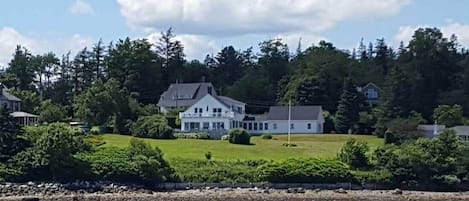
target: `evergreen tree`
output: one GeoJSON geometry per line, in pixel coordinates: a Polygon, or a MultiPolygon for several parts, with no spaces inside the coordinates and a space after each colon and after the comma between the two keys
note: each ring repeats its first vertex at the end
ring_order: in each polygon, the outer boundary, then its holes
{"type": "Polygon", "coordinates": [[[213,72],[217,80],[214,80],[217,87],[222,89],[222,93],[226,87],[232,85],[243,76],[244,71],[242,59],[240,53],[235,50],[233,46],[229,46],[224,48],[219,52],[215,58],[216,62],[216,67],[213,72]]]}
{"type": "Polygon", "coordinates": [[[361,102],[360,95],[355,86],[350,78],[347,78],[344,82],[343,92],[340,99],[335,118],[335,123],[336,131],[340,133],[348,133],[348,130],[353,128],[359,120],[359,114],[361,105],[360,100],[361,102]]]}
{"type": "Polygon", "coordinates": [[[386,115],[391,118],[401,117],[404,118],[408,117],[412,109],[411,95],[410,90],[411,92],[412,86],[411,81],[407,74],[398,67],[394,67],[391,72],[385,83],[384,91],[383,96],[383,107],[386,115]]]}
{"type": "Polygon", "coordinates": [[[0,108],[0,163],[4,163],[13,156],[17,153],[24,149],[27,144],[23,139],[18,137],[21,133],[20,127],[17,121],[12,117],[9,114],[6,110],[0,108]]]}
{"type": "Polygon", "coordinates": [[[35,72],[34,67],[32,61],[33,57],[29,51],[24,47],[18,45],[15,50],[13,57],[9,64],[9,68],[7,68],[6,72],[15,76],[16,80],[14,87],[23,90],[36,90],[33,84],[35,77],[35,72]]]}
{"type": "Polygon", "coordinates": [[[162,60],[163,74],[163,78],[167,85],[181,79],[183,74],[185,60],[184,50],[183,46],[180,41],[174,40],[175,35],[174,35],[171,27],[164,33],[162,32],[159,40],[156,45],[156,52],[162,60]]]}

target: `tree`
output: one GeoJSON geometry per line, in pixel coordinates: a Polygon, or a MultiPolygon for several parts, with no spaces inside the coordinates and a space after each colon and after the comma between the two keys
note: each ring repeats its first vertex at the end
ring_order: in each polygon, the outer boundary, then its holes
{"type": "Polygon", "coordinates": [[[463,121],[463,114],[462,107],[458,105],[452,105],[454,106],[446,105],[441,105],[434,109],[433,115],[433,119],[440,124],[446,125],[448,127],[452,127],[458,125],[462,125],[463,121]]]}
{"type": "Polygon", "coordinates": [[[238,80],[242,77],[245,70],[242,59],[241,55],[242,54],[235,50],[233,46],[229,46],[224,48],[216,55],[215,59],[217,64],[213,72],[215,76],[213,76],[216,80],[215,85],[223,90],[219,90],[223,92],[226,87],[234,84],[238,80]]]}
{"type": "Polygon", "coordinates": [[[32,62],[33,57],[29,51],[24,47],[18,45],[15,50],[13,57],[9,64],[9,68],[7,68],[6,73],[10,73],[16,77],[16,82],[14,87],[23,90],[33,90],[35,89],[33,84],[35,76],[34,69],[32,62]]]}
{"type": "Polygon", "coordinates": [[[387,117],[393,118],[397,117],[401,117],[405,118],[408,117],[412,109],[412,104],[411,93],[408,91],[412,89],[412,85],[410,79],[404,71],[402,71],[400,67],[395,67],[391,72],[386,81],[385,84],[383,96],[383,107],[385,111],[387,117]]]}
{"type": "Polygon", "coordinates": [[[340,99],[335,118],[335,123],[336,131],[342,133],[347,133],[349,129],[351,129],[359,120],[359,115],[361,104],[360,100],[360,95],[355,86],[350,78],[347,78],[344,82],[343,92],[340,99]]]}
{"type": "Polygon", "coordinates": [[[47,169],[52,178],[56,180],[71,180],[74,176],[73,168],[76,162],[72,155],[90,148],[83,142],[83,137],[78,130],[72,129],[67,124],[59,123],[54,123],[47,126],[47,127],[34,144],[34,154],[32,162],[36,168],[43,168],[47,169]]]}
{"type": "Polygon", "coordinates": [[[11,157],[15,155],[24,149],[27,145],[26,141],[19,136],[22,132],[19,124],[14,118],[10,116],[8,112],[0,108],[0,163],[4,163],[8,161],[11,157]]]}
{"type": "Polygon", "coordinates": [[[289,50],[287,44],[283,43],[280,38],[279,39],[271,40],[265,41],[259,44],[259,47],[261,52],[259,56],[259,64],[262,70],[262,71],[273,84],[274,88],[276,87],[276,83],[285,75],[289,73],[289,63],[290,55],[289,50]]]}
{"type": "Polygon", "coordinates": [[[338,159],[343,162],[354,168],[364,168],[368,167],[369,163],[369,160],[366,154],[369,150],[369,147],[366,142],[359,142],[352,138],[349,138],[342,147],[338,155],[338,159]]]}
{"type": "Polygon", "coordinates": [[[184,48],[180,41],[174,40],[175,34],[174,36],[172,28],[170,28],[165,32],[161,32],[161,36],[158,41],[156,45],[156,52],[162,60],[163,74],[164,84],[168,85],[182,78],[184,63],[185,61],[184,48]]]}
{"type": "Polygon", "coordinates": [[[167,121],[165,117],[160,115],[154,115],[150,116],[140,116],[136,122],[132,124],[131,130],[131,134],[134,136],[139,137],[159,139],[170,139],[174,138],[172,128],[169,126],[167,121]]]}
{"type": "Polygon", "coordinates": [[[41,122],[45,122],[50,123],[63,121],[64,120],[66,116],[66,112],[64,108],[60,105],[54,103],[49,99],[42,102],[37,110],[38,113],[41,119],[41,122]]]}

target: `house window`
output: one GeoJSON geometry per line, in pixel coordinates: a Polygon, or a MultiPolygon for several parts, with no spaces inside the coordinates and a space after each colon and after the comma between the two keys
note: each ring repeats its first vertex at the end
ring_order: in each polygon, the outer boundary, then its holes
{"type": "Polygon", "coordinates": [[[209,128],[209,122],[203,122],[203,128],[204,130],[208,130],[209,128]]]}
{"type": "Polygon", "coordinates": [[[187,130],[185,131],[190,130],[190,125],[187,121],[185,124],[184,122],[184,130],[187,130]]]}
{"type": "Polygon", "coordinates": [[[275,123],[273,123],[273,129],[276,130],[277,128],[277,124],[275,123]]]}
{"type": "Polygon", "coordinates": [[[203,113],[203,109],[201,108],[199,108],[199,113],[203,113]]]}
{"type": "Polygon", "coordinates": [[[215,108],[213,108],[213,113],[216,113],[217,111],[217,109],[215,108]]]}
{"type": "Polygon", "coordinates": [[[259,130],[263,130],[263,123],[259,123],[259,130]]]}
{"type": "Polygon", "coordinates": [[[307,129],[309,129],[310,131],[311,127],[311,123],[308,123],[307,125],[307,129]]]}
{"type": "Polygon", "coordinates": [[[258,130],[256,129],[258,128],[257,123],[254,123],[254,130],[258,130]]]}
{"type": "Polygon", "coordinates": [[[217,124],[218,123],[214,122],[212,124],[212,130],[217,130],[217,124]]]}
{"type": "Polygon", "coordinates": [[[241,107],[237,107],[237,111],[238,113],[242,113],[242,108],[241,107]]]}
{"type": "Polygon", "coordinates": [[[264,126],[265,130],[268,130],[268,123],[264,123],[264,126]]]}
{"type": "Polygon", "coordinates": [[[252,123],[249,123],[248,126],[248,130],[252,130],[252,123]]]}
{"type": "Polygon", "coordinates": [[[206,111],[208,112],[209,111],[209,107],[207,105],[206,107],[206,111]]]}
{"type": "Polygon", "coordinates": [[[194,113],[198,113],[198,108],[194,108],[194,113]]]}
{"type": "Polygon", "coordinates": [[[222,109],[220,108],[219,107],[217,112],[220,113],[222,112],[222,109]]]}
{"type": "Polygon", "coordinates": [[[224,122],[220,122],[220,128],[223,129],[224,129],[224,122]]]}
{"type": "Polygon", "coordinates": [[[243,123],[243,128],[247,130],[247,123],[243,123]]]}
{"type": "Polygon", "coordinates": [[[290,129],[294,129],[294,124],[292,124],[294,123],[290,124],[290,129]]]}

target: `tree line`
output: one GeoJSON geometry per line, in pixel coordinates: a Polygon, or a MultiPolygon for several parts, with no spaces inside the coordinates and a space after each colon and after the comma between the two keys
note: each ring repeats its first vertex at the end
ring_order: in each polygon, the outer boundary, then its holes
{"type": "Polygon", "coordinates": [[[345,132],[372,132],[376,127],[376,134],[383,136],[388,128],[387,123],[395,119],[418,119],[428,123],[434,121],[433,115],[434,109],[441,105],[457,105],[461,107],[462,115],[469,116],[469,51],[460,45],[454,35],[448,38],[435,28],[421,28],[416,30],[411,40],[395,49],[388,45],[384,39],[379,39],[366,45],[362,39],[358,48],[351,51],[341,50],[329,42],[321,41],[302,50],[300,43],[294,52],[280,39],[271,39],[258,44],[259,52],[254,52],[252,48],[240,50],[228,45],[214,55],[207,55],[203,61],[186,59],[183,44],[176,40],[172,30],[162,32],[158,41],[153,44],[145,39],[123,39],[106,44],[100,40],[91,47],[86,47],[73,56],[69,53],[59,57],[53,52],[41,55],[34,55],[24,47],[18,45],[5,73],[0,74],[0,81],[23,100],[23,109],[27,112],[38,112],[46,123],[68,119],[78,119],[97,125],[117,127],[116,131],[128,131],[130,123],[136,121],[139,116],[157,113],[157,104],[160,94],[173,82],[212,82],[218,93],[246,102],[248,113],[265,113],[270,105],[285,104],[290,100],[297,105],[322,105],[327,112],[326,131],[345,132]],[[370,82],[382,87],[381,107],[372,107],[366,103],[362,94],[356,88],[370,82]]]}

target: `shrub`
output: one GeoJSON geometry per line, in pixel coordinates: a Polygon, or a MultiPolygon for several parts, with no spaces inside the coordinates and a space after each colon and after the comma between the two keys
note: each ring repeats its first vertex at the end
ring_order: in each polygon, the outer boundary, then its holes
{"type": "Polygon", "coordinates": [[[222,142],[223,141],[229,140],[229,135],[223,135],[221,138],[222,142]]]}
{"type": "Polygon", "coordinates": [[[263,139],[272,139],[272,135],[270,134],[264,134],[260,137],[263,139]]]}
{"type": "Polygon", "coordinates": [[[367,183],[378,184],[382,184],[386,185],[391,183],[392,176],[390,172],[386,170],[376,170],[372,171],[352,171],[353,178],[355,183],[367,183]]]}
{"type": "Polygon", "coordinates": [[[260,178],[258,176],[258,172],[257,168],[262,165],[267,163],[267,161],[261,160],[235,161],[225,161],[203,160],[179,159],[171,160],[171,166],[174,167],[176,174],[180,182],[196,182],[201,183],[205,182],[214,183],[238,183],[261,182],[260,178]]]}
{"type": "Polygon", "coordinates": [[[163,158],[163,154],[157,147],[152,149],[150,145],[140,140],[132,139],[128,148],[104,147],[100,147],[94,152],[85,152],[77,154],[75,157],[90,164],[90,171],[93,179],[120,182],[142,182],[146,183],[157,182],[164,182],[172,179],[173,171],[169,165],[163,158]]]}
{"type": "Polygon", "coordinates": [[[366,142],[359,142],[352,138],[351,138],[346,141],[346,142],[341,149],[338,155],[338,159],[354,168],[361,168],[368,167],[369,163],[368,156],[367,158],[366,154],[369,149],[369,148],[366,142]]]}
{"type": "Polygon", "coordinates": [[[136,122],[132,124],[131,128],[131,132],[133,136],[146,138],[163,139],[170,139],[174,138],[172,128],[168,125],[167,120],[163,116],[157,115],[154,115],[150,116],[145,116],[139,117],[139,118],[136,122]]]}
{"type": "Polygon", "coordinates": [[[176,138],[185,139],[210,139],[210,135],[207,133],[178,133],[174,134],[175,139],[176,138]]]}
{"type": "Polygon", "coordinates": [[[209,150],[209,152],[205,153],[205,157],[207,160],[211,160],[212,156],[212,154],[209,150]]]}
{"type": "Polygon", "coordinates": [[[325,183],[348,182],[352,178],[350,170],[346,164],[336,160],[311,158],[309,159],[289,159],[282,161],[268,163],[259,167],[259,174],[262,181],[265,181],[277,183],[325,183]]]}
{"type": "Polygon", "coordinates": [[[246,130],[242,129],[231,129],[229,133],[229,142],[233,144],[242,144],[249,145],[250,143],[250,135],[246,130]]]}

